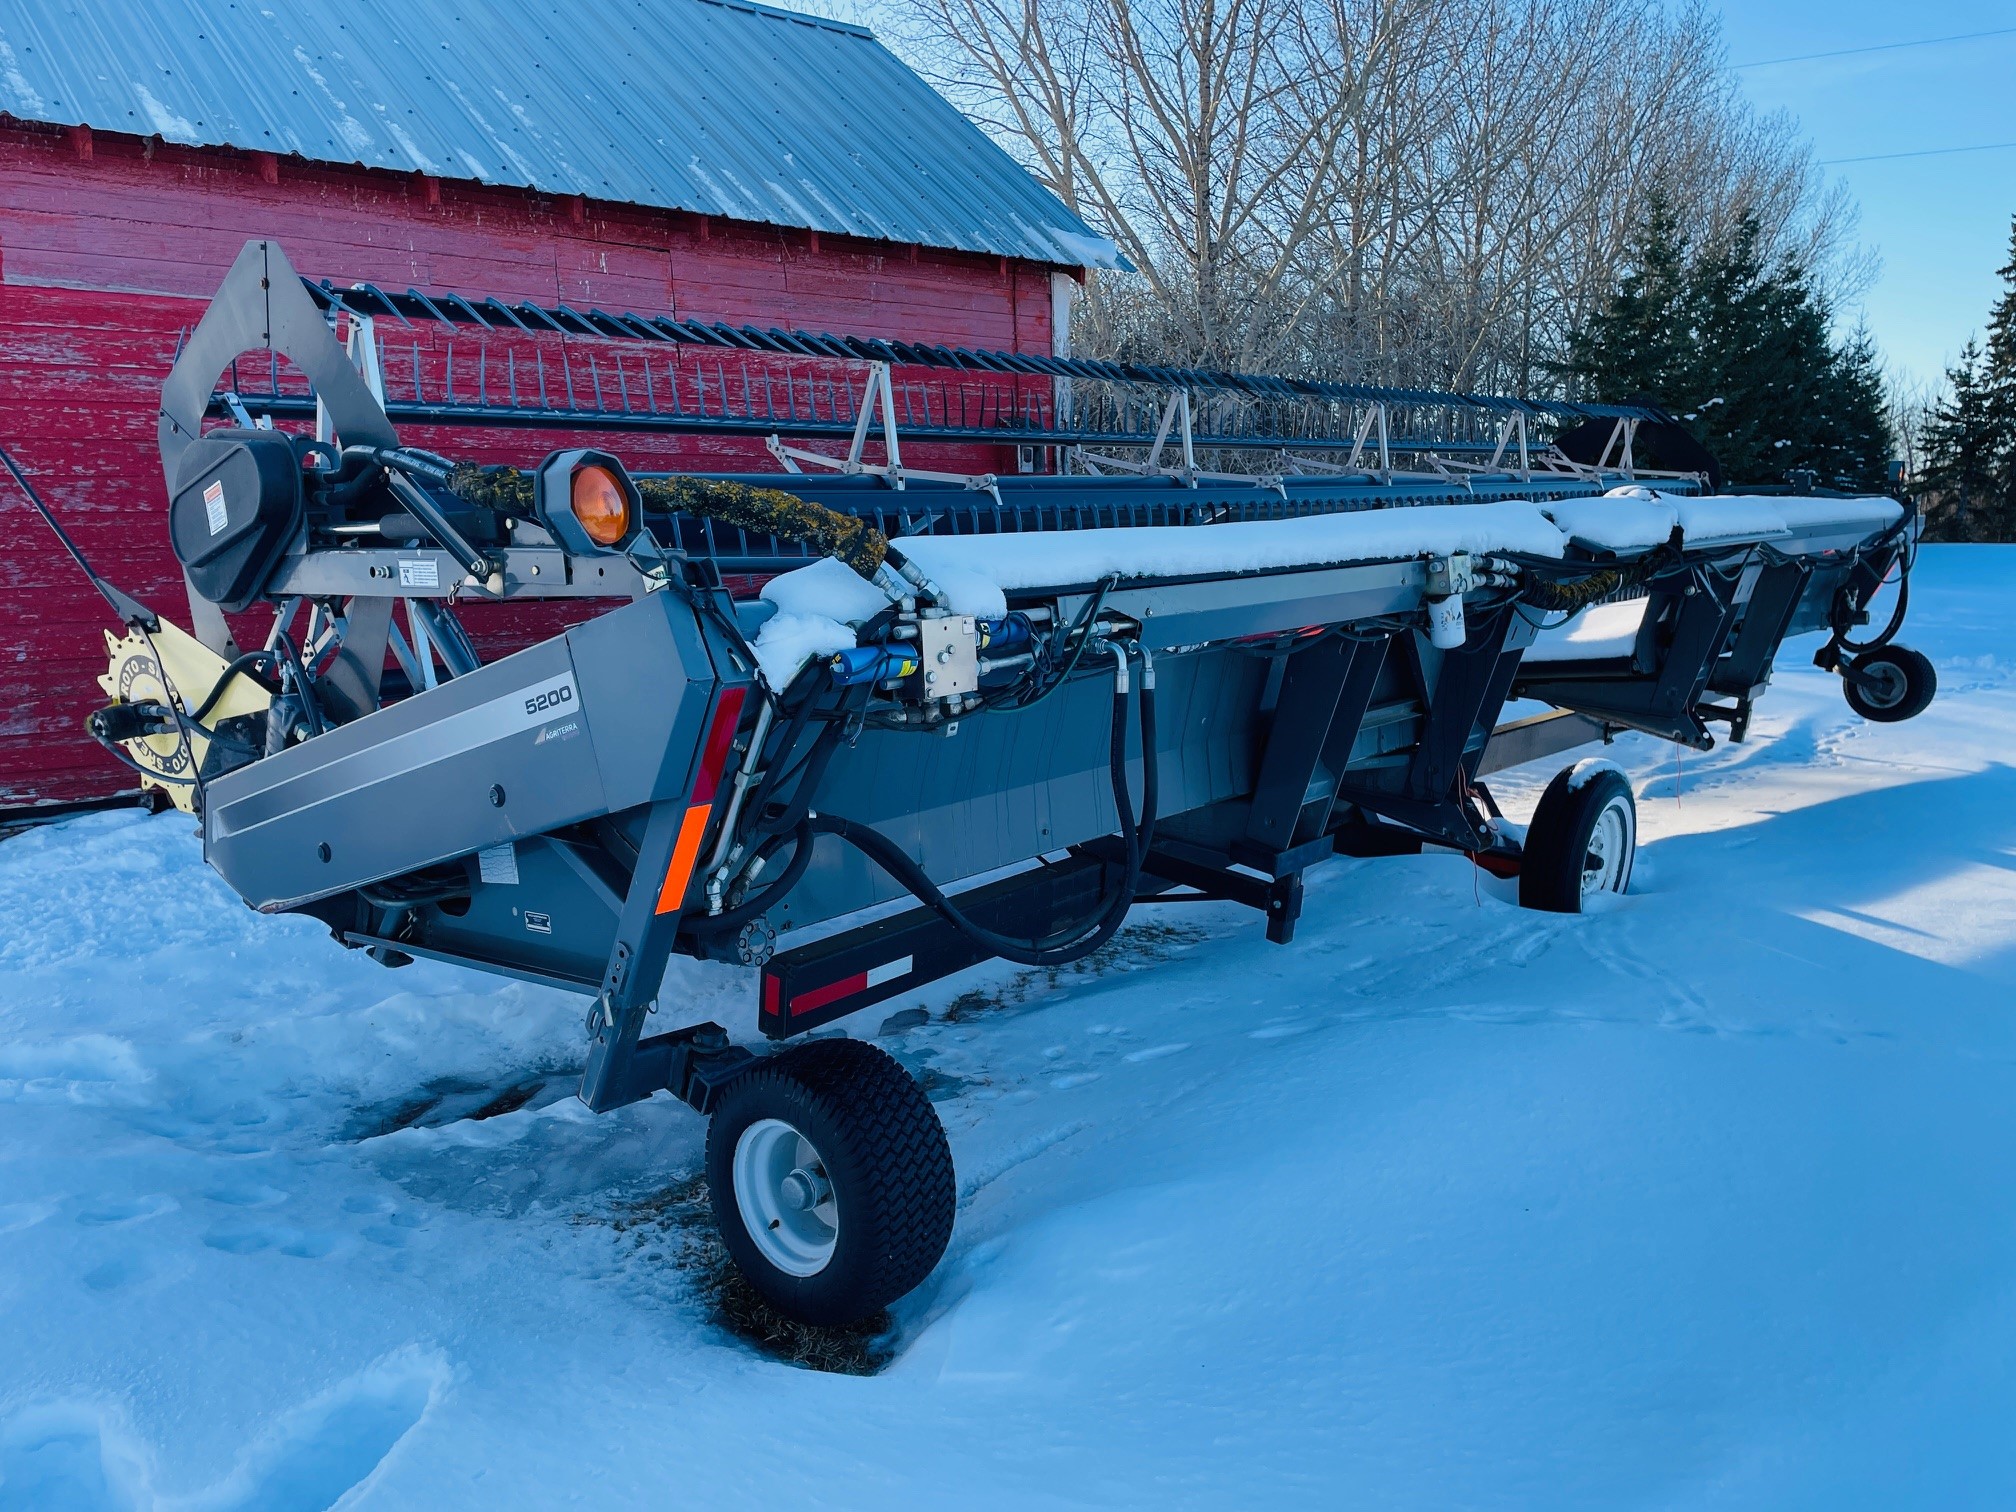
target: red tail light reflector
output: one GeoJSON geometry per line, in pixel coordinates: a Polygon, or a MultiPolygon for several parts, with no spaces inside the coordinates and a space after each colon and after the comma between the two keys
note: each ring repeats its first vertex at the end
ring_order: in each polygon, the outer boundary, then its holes
{"type": "Polygon", "coordinates": [[[655,910],[658,915],[677,911],[683,904],[746,697],[747,687],[726,688],[716,703],[701,754],[699,768],[655,910]]]}

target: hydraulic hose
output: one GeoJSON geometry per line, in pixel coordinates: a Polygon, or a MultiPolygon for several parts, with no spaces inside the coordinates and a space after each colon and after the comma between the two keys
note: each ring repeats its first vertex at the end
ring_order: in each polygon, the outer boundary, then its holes
{"type": "Polygon", "coordinates": [[[1621,569],[1607,568],[1573,582],[1557,583],[1536,579],[1527,585],[1524,595],[1526,601],[1547,612],[1576,612],[1605,598],[1629,585],[1630,579],[1621,569]]]}
{"type": "Polygon", "coordinates": [[[1114,646],[1117,663],[1111,768],[1112,784],[1127,857],[1124,874],[1114,894],[1093,917],[1042,939],[1019,939],[988,930],[963,913],[900,847],[870,827],[833,815],[811,815],[807,822],[814,831],[833,835],[854,847],[966,937],[994,955],[1025,965],[1043,967],[1071,964],[1099,950],[1118,933],[1133,902],[1153,834],[1160,789],[1155,758],[1155,696],[1151,659],[1141,650],[1144,669],[1139,712],[1144,758],[1142,809],[1137,822],[1126,782],[1127,649],[1114,646]]]}
{"type": "Polygon", "coordinates": [[[259,649],[244,653],[233,660],[218,677],[209,693],[189,717],[193,721],[199,723],[207,716],[221,699],[234,678],[254,666],[274,662],[278,659],[273,651],[259,649]]]}
{"type": "Polygon", "coordinates": [[[1623,566],[1604,568],[1573,581],[1555,582],[1539,578],[1529,567],[1520,594],[1522,600],[1545,612],[1576,612],[1641,583],[1671,566],[1681,555],[1675,544],[1669,541],[1632,563],[1623,566]]]}
{"type": "MultiPolygon", "coordinates": [[[[1916,541],[1908,539],[1896,558],[1899,576],[1897,598],[1886,626],[1880,633],[1864,641],[1853,641],[1837,626],[1846,620],[1838,604],[1835,613],[1837,627],[1834,632],[1834,646],[1858,656],[1889,645],[1902,626],[1908,611],[1910,574],[1915,563],[1916,541]]],[[[1877,542],[1879,546],[1898,536],[1907,536],[1916,514],[1912,506],[1890,531],[1877,542]]],[[[1877,590],[1872,590],[1869,598],[1873,599],[1877,590]]]]}
{"type": "Polygon", "coordinates": [[[196,787],[200,786],[198,778],[157,772],[140,764],[124,749],[114,741],[87,727],[87,734],[113,757],[148,782],[166,783],[181,786],[196,787]]]}
{"type": "MultiPolygon", "coordinates": [[[[1032,696],[1016,698],[1020,683],[1003,690],[998,703],[990,697],[987,706],[1019,710],[1031,708],[1044,701],[1066,682],[1076,669],[1093,637],[1092,628],[1108,594],[1118,581],[1117,575],[1111,575],[1102,581],[1084,608],[1069,627],[1062,628],[1053,639],[1044,659],[1053,662],[1061,647],[1071,647],[1065,663],[1044,681],[1042,688],[1032,696]]],[[[1036,669],[1032,668],[1029,680],[1034,682],[1036,669]]]]}
{"type": "Polygon", "coordinates": [[[822,731],[798,769],[799,775],[791,798],[773,815],[755,809],[750,831],[751,837],[781,835],[792,831],[806,818],[824,772],[839,748],[844,726],[836,721],[822,731]]]}
{"type": "Polygon", "coordinates": [[[794,853],[782,872],[755,895],[717,914],[697,916],[685,925],[695,934],[713,934],[737,928],[763,915],[783,899],[802,877],[812,860],[814,832],[811,820],[801,820],[795,829],[787,834],[772,835],[759,847],[752,861],[765,860],[787,841],[796,842],[794,853]]]}
{"type": "Polygon", "coordinates": [[[316,696],[292,639],[282,630],[276,635],[275,640],[285,668],[292,683],[291,690],[298,696],[304,715],[310,726],[312,736],[319,736],[325,733],[327,727],[316,696]]]}
{"type": "Polygon", "coordinates": [[[826,664],[815,660],[807,665],[784,691],[786,700],[795,692],[800,695],[792,712],[775,741],[774,752],[764,764],[762,776],[748,802],[747,812],[760,817],[784,774],[782,770],[785,760],[795,748],[819,698],[820,685],[827,673],[826,664]]]}

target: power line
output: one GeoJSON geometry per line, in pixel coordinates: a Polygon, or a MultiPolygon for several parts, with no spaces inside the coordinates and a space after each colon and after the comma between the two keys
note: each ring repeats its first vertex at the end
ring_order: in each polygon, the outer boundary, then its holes
{"type": "Polygon", "coordinates": [[[1936,45],[2016,34],[2016,26],[1977,32],[1850,48],[1773,58],[1732,65],[1733,69],[1742,70],[1908,48],[1936,45]]]}
{"type": "Polygon", "coordinates": [[[1828,166],[1999,150],[2016,149],[2016,141],[2010,142],[1918,150],[1823,160],[1818,160],[1815,166],[1828,166]]]}

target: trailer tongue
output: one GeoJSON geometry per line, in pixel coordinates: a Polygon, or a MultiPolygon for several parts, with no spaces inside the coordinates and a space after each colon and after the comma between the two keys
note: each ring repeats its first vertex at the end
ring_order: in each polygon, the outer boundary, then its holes
{"type": "Polygon", "coordinates": [[[948,1243],[955,1201],[950,1155],[931,1105],[894,1060],[864,1043],[794,1037],[985,959],[1067,964],[1104,946],[1137,905],[1223,898],[1258,910],[1270,941],[1293,940],[1306,870],[1325,859],[1449,847],[1518,882],[1522,903],[1564,912],[1629,885],[1637,823],[1629,785],[1607,763],[1584,761],[1556,777],[1524,832],[1504,823],[1483,780],[1491,771],[1632,729],[1706,749],[1716,722],[1740,741],[1786,635],[1831,630],[1821,656],[1869,718],[1908,718],[1932,695],[1930,664],[1882,635],[1852,643],[1876,589],[1913,551],[1914,517],[1883,498],[1702,498],[1687,478],[1641,487],[1623,470],[1532,463],[1521,417],[1518,471],[1477,465],[1439,486],[1356,465],[1372,425],[1359,428],[1349,467],[1238,482],[1185,464],[1144,476],[955,480],[871,469],[855,450],[838,477],[635,478],[603,451],[562,450],[528,471],[469,467],[407,446],[332,325],[342,297],[305,287],[270,243],[248,246],[169,376],[160,426],[173,541],[189,578],[195,638],[130,605],[93,732],[200,817],[207,859],[254,908],[309,913],[388,966],[424,956],[580,993],[587,1003],[583,1101],[602,1111],[668,1090],[710,1118],[707,1173],[729,1252],[786,1313],[827,1324],[869,1315],[924,1280],[948,1243]],[[314,384],[329,442],[243,424],[205,432],[216,376],[242,350],[283,353],[314,384]],[[646,1035],[647,1015],[682,1016],[660,990],[673,952],[749,966],[763,1035],[792,1044],[759,1054],[708,1022],[646,1035]],[[620,600],[551,640],[484,665],[456,617],[459,603],[620,600]],[[225,616],[271,607],[261,645],[241,653],[225,616]],[[1169,495],[1216,498],[1203,523],[1170,523],[1169,495]],[[722,568],[771,573],[759,597],[732,597],[722,568]],[[1517,697],[1549,711],[1500,723],[1517,697]]]}

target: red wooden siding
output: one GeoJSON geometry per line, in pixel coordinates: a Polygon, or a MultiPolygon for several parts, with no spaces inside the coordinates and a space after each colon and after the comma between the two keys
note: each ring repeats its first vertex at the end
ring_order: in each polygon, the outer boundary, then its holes
{"type": "MultiPolygon", "coordinates": [[[[990,257],[891,246],[805,233],[590,202],[578,222],[565,201],[384,173],[281,162],[271,183],[251,154],[156,145],[98,133],[84,159],[61,131],[0,125],[0,442],[13,452],[99,569],[173,619],[187,617],[180,577],[167,544],[155,425],[159,391],[177,342],[248,237],[274,237],[309,276],[685,316],[1046,353],[1051,347],[1049,269],[990,257]]],[[[100,796],[129,786],[124,773],[80,733],[102,670],[103,607],[11,484],[0,489],[0,808],[100,796]]],[[[730,439],[484,432],[454,434],[415,430],[417,443],[481,460],[527,461],[568,443],[609,445],[641,468],[771,469],[757,443],[730,439]]],[[[1011,471],[1008,449],[978,446],[905,453],[915,464],[1011,471]]]]}

